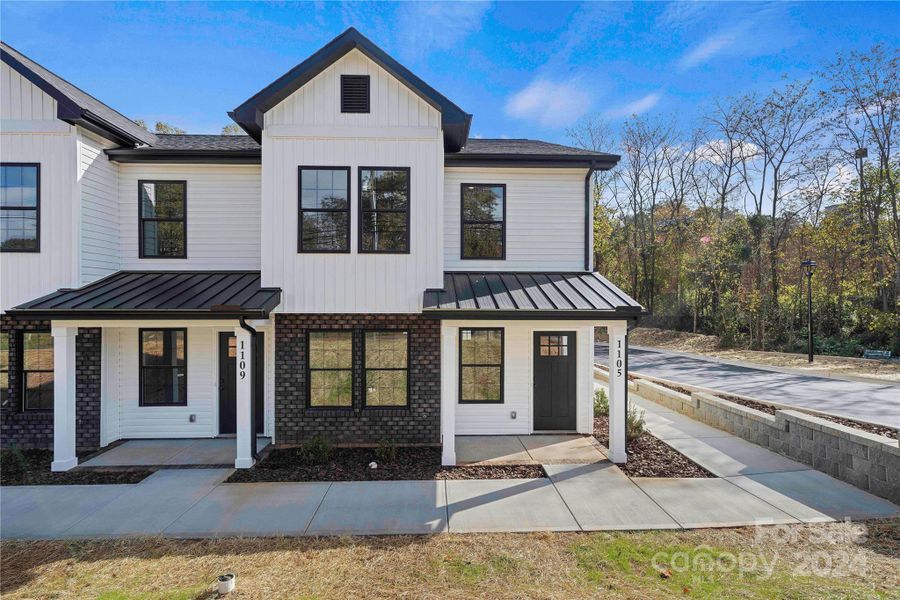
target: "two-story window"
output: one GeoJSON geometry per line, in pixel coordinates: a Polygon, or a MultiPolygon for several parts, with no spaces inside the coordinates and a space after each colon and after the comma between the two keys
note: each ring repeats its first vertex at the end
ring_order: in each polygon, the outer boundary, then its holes
{"type": "Polygon", "coordinates": [[[464,184],[461,187],[461,259],[505,259],[506,233],[506,184],[464,184]]]}
{"type": "Polygon", "coordinates": [[[151,181],[141,180],[139,184],[139,258],[186,258],[186,181],[151,181]]]}
{"type": "Polygon", "coordinates": [[[404,407],[408,405],[409,391],[409,330],[367,330],[359,333],[363,345],[361,365],[355,366],[353,357],[356,353],[357,334],[353,330],[309,331],[307,339],[308,349],[307,358],[308,408],[352,408],[354,383],[361,378],[362,382],[362,402],[365,407],[376,408],[404,407]]]}
{"type": "MultiPolygon", "coordinates": [[[[300,166],[299,171],[298,228],[298,253],[350,253],[351,210],[350,189],[350,167],[300,166]]],[[[408,253],[410,249],[410,168],[359,167],[358,252],[363,253],[408,253]]]]}
{"type": "Polygon", "coordinates": [[[29,163],[3,163],[0,167],[0,251],[19,252],[40,252],[40,165],[29,163]]]}

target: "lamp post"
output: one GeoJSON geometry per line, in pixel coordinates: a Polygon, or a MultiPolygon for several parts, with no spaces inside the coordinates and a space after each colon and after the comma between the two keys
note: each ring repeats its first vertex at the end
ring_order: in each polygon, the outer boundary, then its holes
{"type": "Polygon", "coordinates": [[[807,292],[808,306],[807,316],[808,332],[808,359],[809,363],[813,363],[813,334],[812,311],[811,284],[812,276],[817,263],[809,258],[801,262],[801,266],[805,268],[805,273],[807,277],[808,288],[807,292]]]}

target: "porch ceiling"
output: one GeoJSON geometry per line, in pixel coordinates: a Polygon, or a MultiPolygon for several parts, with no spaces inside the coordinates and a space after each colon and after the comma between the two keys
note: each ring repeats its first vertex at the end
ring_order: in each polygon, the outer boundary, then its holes
{"type": "Polygon", "coordinates": [[[8,312],[14,316],[49,319],[100,318],[174,319],[181,318],[199,319],[246,318],[265,318],[281,301],[281,289],[261,287],[260,271],[121,271],[77,289],[62,289],[16,307],[8,312]]]}

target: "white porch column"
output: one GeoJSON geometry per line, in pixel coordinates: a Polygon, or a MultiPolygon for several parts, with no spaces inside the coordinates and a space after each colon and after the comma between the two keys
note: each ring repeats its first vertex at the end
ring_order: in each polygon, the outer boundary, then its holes
{"type": "Polygon", "coordinates": [[[78,462],[76,454],[76,430],[75,399],[76,383],[75,362],[77,327],[52,327],[54,370],[54,388],[53,443],[54,453],[50,471],[67,471],[77,466],[78,462]]]}
{"type": "Polygon", "coordinates": [[[252,412],[253,408],[252,397],[253,384],[252,380],[253,366],[252,339],[250,333],[238,325],[235,329],[236,343],[236,441],[236,451],[235,468],[249,468],[253,466],[254,460],[251,447],[252,437],[255,433],[252,429],[252,412]]]}
{"type": "Polygon", "coordinates": [[[458,328],[442,326],[441,331],[442,342],[441,361],[441,430],[442,452],[442,465],[456,466],[455,440],[455,410],[457,395],[458,369],[457,350],[458,328]]]}
{"type": "Polygon", "coordinates": [[[626,436],[625,432],[626,416],[626,397],[627,375],[626,371],[627,331],[627,324],[607,326],[609,341],[609,429],[609,458],[613,463],[622,464],[626,462],[626,436]]]}

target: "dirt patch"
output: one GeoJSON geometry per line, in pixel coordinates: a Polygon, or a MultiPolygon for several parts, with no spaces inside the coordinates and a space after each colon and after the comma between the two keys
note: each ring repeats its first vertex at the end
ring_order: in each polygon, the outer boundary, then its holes
{"type": "MultiPolygon", "coordinates": [[[[637,438],[629,441],[626,445],[626,450],[628,457],[626,464],[619,467],[627,475],[634,477],[708,478],[715,476],[651,434],[646,432],[637,438]]],[[[608,449],[608,416],[594,418],[594,437],[608,449]]]]}
{"type": "Polygon", "coordinates": [[[89,485],[112,484],[133,484],[141,481],[153,473],[153,470],[139,469],[84,469],[78,468],[65,472],[50,472],[53,453],[48,450],[3,450],[0,454],[0,485],[8,486],[31,485],[89,485]]]}
{"type": "Polygon", "coordinates": [[[361,448],[335,448],[331,461],[321,464],[309,464],[305,461],[301,450],[296,448],[276,448],[253,468],[237,470],[225,483],[260,482],[351,481],[406,480],[511,479],[547,477],[540,465],[469,465],[448,467],[441,465],[441,452],[439,448],[397,448],[395,457],[391,460],[380,460],[375,449],[361,448]],[[378,467],[373,469],[368,465],[374,461],[378,467]]]}

